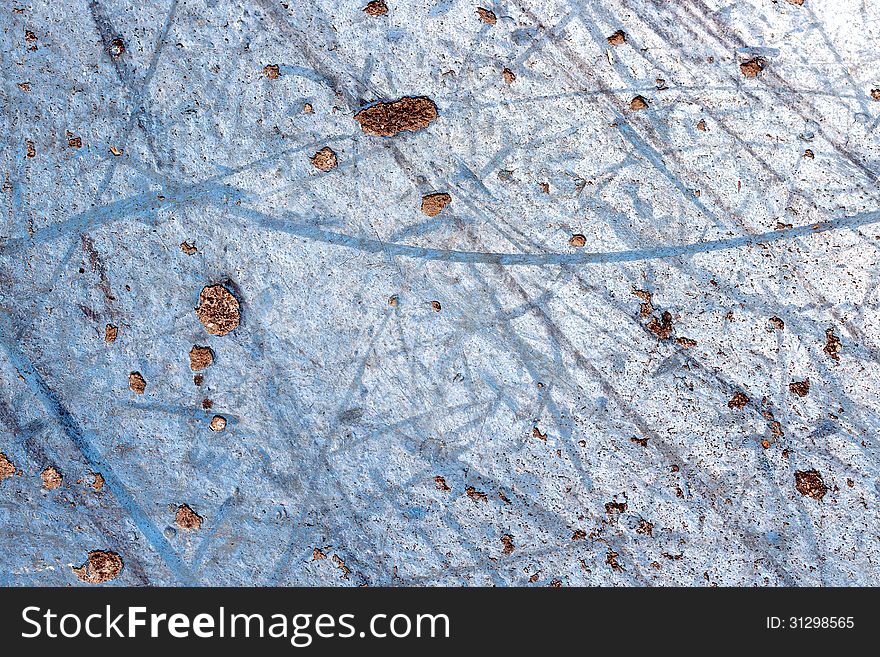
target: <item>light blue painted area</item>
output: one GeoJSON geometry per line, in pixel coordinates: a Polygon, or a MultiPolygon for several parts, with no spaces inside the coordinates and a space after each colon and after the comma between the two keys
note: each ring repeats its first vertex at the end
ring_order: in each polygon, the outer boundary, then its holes
{"type": "Polygon", "coordinates": [[[7,7],[3,47],[3,211],[0,215],[0,450],[16,470],[0,484],[0,585],[82,585],[73,572],[94,549],[116,551],[125,567],[109,585],[600,585],[877,585],[880,309],[879,117],[878,10],[859,2],[787,4],[753,0],[710,12],[694,4],[617,0],[513,2],[490,5],[497,23],[485,24],[467,1],[388,1],[389,15],[372,18],[359,3],[214,0],[78,0],[63,7],[40,1],[7,7]],[[427,128],[382,139],[364,134],[353,116],[359,109],[405,96],[429,96],[440,114],[427,128]],[[225,284],[240,302],[240,324],[226,336],[210,335],[194,312],[204,285],[225,284]],[[420,212],[423,195],[446,191],[453,201],[434,218],[420,212]],[[211,347],[215,362],[197,373],[188,360],[193,345],[211,347]],[[326,145],[337,153],[337,168],[318,172],[309,158],[326,145]],[[758,78],[743,78],[738,63],[758,54],[768,61],[758,78]],[[198,530],[175,523],[182,503],[203,517],[198,530]],[[64,476],[61,487],[46,490],[39,474],[51,465],[64,476]],[[143,396],[128,388],[135,370],[147,381],[143,396]],[[822,487],[804,486],[803,474],[816,470],[822,487]],[[801,398],[788,386],[809,379],[809,393],[801,398]],[[619,28],[627,34],[622,46],[606,41],[619,28]],[[648,110],[632,110],[635,95],[647,98],[648,110]],[[741,408],[729,403],[737,391],[750,398],[741,408]],[[104,342],[108,323],[119,329],[115,342],[104,342]]]}

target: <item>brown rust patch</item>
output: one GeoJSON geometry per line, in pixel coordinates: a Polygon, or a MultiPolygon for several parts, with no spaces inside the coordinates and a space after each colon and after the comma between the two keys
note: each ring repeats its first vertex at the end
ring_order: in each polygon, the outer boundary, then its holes
{"type": "Polygon", "coordinates": [[[0,482],[15,475],[16,469],[12,462],[4,453],[0,452],[0,482]]]}
{"type": "Polygon", "coordinates": [[[475,10],[481,21],[488,25],[495,25],[497,21],[497,18],[494,12],[485,8],[479,7],[475,10]]]}
{"type": "Polygon", "coordinates": [[[188,255],[194,255],[198,251],[194,243],[191,244],[185,241],[180,243],[180,248],[182,252],[188,255]]]}
{"type": "Polygon", "coordinates": [[[92,473],[93,481],[91,485],[94,491],[99,492],[102,490],[105,484],[105,480],[101,473],[92,473]]]}
{"type": "Polygon", "coordinates": [[[440,312],[442,308],[442,307],[439,301],[435,300],[433,300],[432,302],[431,300],[431,305],[432,309],[436,312],[440,312]]]}
{"type": "Polygon", "coordinates": [[[828,491],[828,487],[824,484],[821,473],[814,469],[804,471],[796,471],[795,476],[796,488],[802,496],[808,496],[820,501],[828,491]]]}
{"type": "Polygon", "coordinates": [[[578,233],[572,235],[569,241],[570,246],[577,248],[583,248],[586,244],[586,237],[582,234],[578,233]]]}
{"type": "Polygon", "coordinates": [[[789,386],[790,392],[800,397],[805,397],[809,393],[810,387],[810,382],[808,378],[801,381],[795,381],[790,383],[789,386]]]}
{"type": "Polygon", "coordinates": [[[430,217],[438,215],[445,207],[451,203],[452,197],[447,193],[440,192],[426,195],[422,197],[421,212],[430,217]]]}
{"type": "Polygon", "coordinates": [[[280,68],[278,64],[269,64],[264,67],[263,71],[267,78],[271,80],[276,79],[280,77],[280,68]]]}
{"type": "Polygon", "coordinates": [[[313,166],[323,172],[328,172],[337,167],[338,161],[336,153],[330,148],[325,146],[318,151],[310,158],[313,166]]]}
{"type": "Polygon", "coordinates": [[[376,17],[388,14],[388,8],[384,0],[371,0],[363,9],[364,12],[371,16],[376,17]]]}
{"type": "Polygon", "coordinates": [[[213,364],[214,359],[212,350],[208,347],[194,345],[189,353],[190,365],[192,371],[201,371],[213,364]]]}
{"type": "Polygon", "coordinates": [[[114,343],[118,336],[118,327],[108,323],[105,327],[105,343],[109,344],[114,343]]]}
{"type": "Polygon", "coordinates": [[[468,497],[475,501],[480,502],[487,502],[488,500],[487,495],[481,491],[477,491],[474,486],[470,486],[466,488],[466,493],[468,497]]]}
{"type": "Polygon", "coordinates": [[[389,102],[381,102],[361,110],[354,115],[354,119],[359,122],[364,133],[369,135],[389,137],[404,131],[409,131],[413,132],[424,128],[437,118],[437,109],[435,103],[429,98],[423,97],[404,97],[398,100],[389,102]]]}
{"type": "Polygon", "coordinates": [[[505,67],[502,72],[502,76],[506,84],[512,84],[516,80],[516,76],[509,68],[505,67]]]}
{"type": "Polygon", "coordinates": [[[839,337],[835,335],[833,328],[828,328],[825,333],[826,339],[826,344],[823,350],[825,354],[826,354],[836,361],[840,361],[839,352],[842,346],[839,337]]]}
{"type": "Polygon", "coordinates": [[[43,488],[47,490],[51,490],[59,488],[63,482],[63,477],[54,466],[49,466],[41,472],[40,476],[43,488]]]}
{"type": "Polygon", "coordinates": [[[642,302],[640,306],[640,316],[643,318],[649,318],[654,311],[652,303],[652,293],[645,290],[632,289],[632,293],[639,298],[642,302]]]}
{"type": "Polygon", "coordinates": [[[175,522],[181,529],[188,530],[193,530],[200,529],[204,518],[192,510],[190,506],[186,504],[182,504],[177,509],[175,517],[175,522]]]}
{"type": "Polygon", "coordinates": [[[216,432],[220,432],[224,431],[227,425],[227,421],[226,418],[220,415],[215,415],[212,419],[210,423],[210,427],[212,431],[216,432]]]}
{"type": "Polygon", "coordinates": [[[684,337],[678,337],[674,340],[678,345],[685,349],[691,348],[697,345],[697,341],[690,338],[684,337]]]}
{"type": "Polygon", "coordinates": [[[142,375],[138,372],[131,372],[129,376],[129,385],[132,391],[133,391],[137,394],[144,394],[146,386],[146,382],[142,375]]]}
{"type": "Polygon", "coordinates": [[[728,407],[732,408],[741,409],[749,403],[750,399],[746,394],[738,390],[728,402],[728,407]]]}
{"type": "Polygon", "coordinates": [[[704,132],[707,131],[707,125],[704,119],[701,119],[696,125],[697,129],[704,132]]]}
{"type": "Polygon", "coordinates": [[[768,321],[770,328],[774,330],[783,330],[785,326],[784,321],[780,318],[776,316],[772,316],[768,321]]]}
{"type": "Polygon", "coordinates": [[[227,335],[239,325],[240,319],[240,308],[238,300],[225,286],[218,284],[203,287],[200,295],[199,306],[195,309],[198,317],[209,333],[221,336],[227,335]]]}
{"type": "Polygon", "coordinates": [[[643,518],[641,518],[638,526],[635,531],[639,534],[647,535],[653,537],[653,532],[654,524],[643,518]]]}
{"type": "Polygon", "coordinates": [[[94,584],[100,584],[111,580],[117,577],[123,569],[123,562],[121,558],[117,553],[110,551],[95,550],[89,552],[87,562],[79,567],[73,567],[72,570],[81,581],[94,584]]]}
{"type": "Polygon", "coordinates": [[[623,572],[624,568],[620,564],[618,560],[619,554],[612,549],[608,548],[606,555],[605,563],[611,567],[614,571],[623,572]]]}
{"type": "Polygon", "coordinates": [[[649,105],[647,99],[640,95],[636,95],[630,102],[630,109],[636,111],[648,109],[649,105]]]}
{"type": "Polygon", "coordinates": [[[744,77],[755,78],[763,71],[766,66],[766,60],[761,57],[755,57],[740,64],[740,68],[741,72],[744,77]]]}
{"type": "Polygon", "coordinates": [[[437,490],[444,492],[448,492],[452,489],[447,485],[445,478],[440,475],[434,476],[434,481],[436,485],[437,490]]]}
{"type": "Polygon", "coordinates": [[[504,534],[501,538],[501,541],[503,545],[502,553],[506,555],[512,554],[515,548],[512,535],[508,534],[504,534]]]}
{"type": "Polygon", "coordinates": [[[666,340],[670,338],[673,329],[672,316],[670,312],[664,311],[659,320],[655,315],[648,324],[647,328],[653,332],[661,340],[666,340]]]}
{"type": "Polygon", "coordinates": [[[880,88],[876,88],[871,90],[870,95],[872,99],[876,101],[880,101],[880,88]]]}
{"type": "Polygon", "coordinates": [[[626,41],[626,35],[624,31],[619,29],[608,37],[607,36],[607,41],[610,45],[615,46],[623,45],[626,41]]]}

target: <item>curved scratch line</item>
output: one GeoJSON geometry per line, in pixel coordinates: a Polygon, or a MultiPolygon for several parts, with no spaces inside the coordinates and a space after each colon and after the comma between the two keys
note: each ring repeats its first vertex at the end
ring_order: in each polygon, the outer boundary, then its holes
{"type": "Polygon", "coordinates": [[[265,227],[308,239],[371,253],[387,251],[390,255],[445,262],[518,266],[609,264],[686,256],[774,242],[784,239],[802,237],[844,228],[854,228],[880,221],[880,210],[792,228],[776,230],[758,234],[679,245],[672,245],[622,251],[574,253],[545,253],[541,254],[477,252],[431,248],[384,242],[374,239],[351,236],[277,218],[249,208],[229,206],[230,212],[253,220],[265,227]]]}

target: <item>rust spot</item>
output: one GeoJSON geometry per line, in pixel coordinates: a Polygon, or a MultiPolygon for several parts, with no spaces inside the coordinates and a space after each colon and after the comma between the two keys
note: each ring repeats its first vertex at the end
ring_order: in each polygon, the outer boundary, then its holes
{"type": "Polygon", "coordinates": [[[16,472],[16,468],[12,462],[4,453],[0,452],[0,481],[2,481],[13,476],[16,472]]]}
{"type": "Polygon", "coordinates": [[[761,57],[756,57],[740,64],[740,69],[743,76],[753,78],[757,77],[764,69],[766,65],[766,60],[761,57]]]}
{"type": "Polygon", "coordinates": [[[33,158],[36,156],[35,143],[31,140],[26,140],[26,154],[28,158],[33,158]]]}
{"type": "Polygon", "coordinates": [[[100,584],[111,580],[117,577],[120,573],[123,567],[123,562],[121,558],[116,552],[108,551],[95,550],[89,552],[87,562],[79,567],[73,567],[72,570],[81,581],[94,584],[100,584]]]}
{"type": "Polygon", "coordinates": [[[672,333],[673,327],[671,312],[664,311],[659,320],[655,315],[648,324],[647,328],[653,332],[661,340],[668,340],[672,333]]]}
{"type": "Polygon", "coordinates": [[[783,320],[776,316],[772,316],[768,321],[771,328],[777,330],[783,330],[785,325],[783,320]]]}
{"type": "Polygon", "coordinates": [[[796,488],[802,496],[808,496],[820,501],[824,496],[828,490],[823,481],[821,473],[814,469],[806,471],[796,471],[795,476],[796,488]]]}
{"type": "Polygon", "coordinates": [[[197,316],[205,327],[208,333],[221,336],[227,335],[239,325],[240,317],[240,308],[238,300],[227,288],[219,284],[203,287],[200,294],[199,305],[196,309],[197,316]]]}
{"type": "Polygon", "coordinates": [[[826,330],[825,334],[826,336],[826,344],[823,350],[826,354],[836,361],[839,361],[840,359],[838,354],[842,346],[839,337],[835,335],[833,327],[826,330]]]}
{"type": "Polygon", "coordinates": [[[47,490],[51,490],[59,488],[63,482],[63,477],[54,466],[49,466],[41,472],[40,476],[42,481],[43,488],[47,490]]]}
{"type": "Polygon", "coordinates": [[[750,402],[750,398],[746,394],[738,390],[728,402],[728,407],[733,408],[741,409],[750,402]]]}
{"type": "Polygon", "coordinates": [[[572,235],[569,241],[570,246],[577,248],[583,248],[586,244],[586,237],[582,234],[578,233],[572,235]]]}
{"type": "Polygon", "coordinates": [[[436,485],[437,490],[444,492],[448,492],[452,489],[447,485],[445,478],[440,475],[434,476],[434,481],[436,485]]]}
{"type": "Polygon", "coordinates": [[[71,148],[81,148],[82,144],[81,137],[77,136],[70,136],[68,139],[68,146],[71,148]]]}
{"type": "Polygon", "coordinates": [[[466,493],[468,497],[475,501],[480,502],[487,502],[488,500],[487,495],[481,491],[477,491],[473,486],[466,487],[466,493]]]}
{"type": "Polygon", "coordinates": [[[640,306],[640,316],[643,318],[649,318],[654,311],[652,303],[652,293],[645,290],[632,289],[632,293],[639,298],[642,302],[640,306]]]}
{"type": "Polygon", "coordinates": [[[264,67],[263,72],[268,79],[272,80],[276,79],[280,77],[280,69],[278,64],[269,64],[264,67]]]}
{"type": "Polygon", "coordinates": [[[413,132],[424,128],[437,118],[437,109],[435,103],[428,97],[404,97],[398,100],[389,102],[381,102],[361,110],[354,115],[354,119],[359,122],[364,133],[370,135],[389,137],[404,131],[409,131],[413,132]]]}
{"type": "Polygon", "coordinates": [[[182,504],[177,509],[175,517],[175,522],[181,529],[188,530],[193,530],[198,529],[202,526],[203,518],[195,512],[186,504],[182,504]]]}
{"type": "Polygon", "coordinates": [[[646,535],[653,537],[653,533],[654,524],[643,518],[641,518],[638,526],[636,529],[636,533],[646,535]]]}
{"type": "Polygon", "coordinates": [[[814,152],[810,149],[806,149],[803,155],[804,158],[809,159],[814,159],[815,157],[814,152]]]}
{"type": "Polygon", "coordinates": [[[433,300],[432,302],[431,300],[431,305],[432,309],[436,312],[440,312],[442,308],[442,307],[439,301],[435,300],[433,300]]]}
{"type": "Polygon", "coordinates": [[[704,119],[701,119],[696,125],[697,129],[704,132],[707,131],[707,125],[704,119]]]}
{"type": "Polygon", "coordinates": [[[643,110],[648,109],[649,105],[647,99],[640,95],[636,95],[630,102],[630,108],[635,111],[643,110]]]}
{"type": "Polygon", "coordinates": [[[510,69],[505,67],[502,72],[502,76],[506,84],[511,84],[516,80],[516,76],[510,69]]]}
{"type": "Polygon", "coordinates": [[[108,48],[108,52],[113,58],[120,57],[125,51],[125,44],[123,39],[119,37],[115,37],[110,43],[108,48]]]}
{"type": "Polygon", "coordinates": [[[105,327],[105,336],[104,338],[106,343],[109,344],[114,343],[118,336],[118,327],[108,323],[105,327]]]}
{"type": "Polygon", "coordinates": [[[376,17],[387,14],[388,10],[387,6],[384,0],[371,0],[363,9],[364,12],[371,16],[376,17]]]}
{"type": "Polygon", "coordinates": [[[585,540],[587,536],[586,532],[582,529],[578,529],[573,532],[571,539],[572,541],[581,540],[585,540]]]}
{"type": "Polygon", "coordinates": [[[182,252],[188,255],[193,255],[197,253],[197,249],[194,243],[191,244],[185,241],[180,243],[180,248],[182,252]]]}
{"type": "Polygon", "coordinates": [[[789,388],[792,393],[800,397],[805,397],[809,393],[810,387],[810,383],[808,378],[802,381],[795,381],[789,384],[789,388]]]}
{"type": "Polygon", "coordinates": [[[92,473],[93,481],[91,485],[95,492],[99,492],[102,490],[105,484],[105,480],[101,473],[92,473]]]}
{"type": "Polygon", "coordinates": [[[321,560],[326,559],[326,554],[319,548],[314,548],[313,553],[313,561],[321,560]]]}
{"type": "Polygon", "coordinates": [[[686,349],[691,348],[697,345],[696,341],[690,338],[684,337],[677,337],[675,340],[676,344],[686,349]]]}
{"type": "Polygon", "coordinates": [[[328,172],[337,167],[338,162],[336,153],[330,147],[323,147],[310,158],[313,166],[323,172],[328,172]]]}
{"type": "Polygon", "coordinates": [[[605,563],[611,567],[614,571],[623,572],[624,568],[620,565],[618,560],[619,554],[612,549],[608,548],[606,555],[605,563]]]}
{"type": "Polygon", "coordinates": [[[198,346],[197,345],[192,347],[191,351],[189,353],[191,371],[201,371],[212,365],[214,359],[212,350],[208,347],[198,346]]]}
{"type": "Polygon", "coordinates": [[[215,415],[212,419],[210,423],[210,427],[212,431],[217,432],[222,432],[226,428],[227,424],[226,418],[220,415],[215,415]]]}
{"type": "Polygon", "coordinates": [[[501,541],[503,545],[502,553],[506,555],[510,554],[514,551],[515,547],[512,535],[508,534],[504,534],[501,538],[501,541]]]}
{"type": "Polygon", "coordinates": [[[547,436],[546,432],[542,433],[538,427],[533,427],[532,434],[533,438],[541,440],[545,442],[547,441],[547,436]]]}
{"type": "Polygon", "coordinates": [[[495,25],[497,21],[497,18],[494,12],[485,8],[479,7],[475,10],[481,21],[488,25],[495,25]]]}
{"type": "Polygon", "coordinates": [[[607,36],[607,41],[610,45],[615,46],[623,45],[626,41],[626,33],[622,30],[619,29],[608,37],[607,36]]]}
{"type": "Polygon", "coordinates": [[[146,385],[145,379],[143,377],[139,372],[131,372],[129,376],[129,385],[132,391],[133,391],[137,394],[144,394],[146,385]]]}
{"type": "Polygon", "coordinates": [[[421,210],[426,216],[433,217],[439,214],[452,200],[451,196],[447,193],[441,193],[434,193],[423,196],[421,206],[421,210]]]}

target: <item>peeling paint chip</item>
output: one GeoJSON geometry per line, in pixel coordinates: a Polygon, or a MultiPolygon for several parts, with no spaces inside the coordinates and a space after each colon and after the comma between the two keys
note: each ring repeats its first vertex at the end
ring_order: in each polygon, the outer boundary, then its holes
{"type": "Polygon", "coordinates": [[[194,371],[201,371],[213,364],[213,352],[209,347],[193,346],[189,354],[191,370],[194,371]]]}
{"type": "Polygon", "coordinates": [[[424,128],[437,118],[437,109],[435,103],[428,97],[404,97],[398,100],[390,102],[380,102],[356,113],[353,118],[360,123],[362,130],[365,134],[386,137],[394,136],[403,131],[409,131],[413,132],[424,128]]]}
{"type": "Polygon", "coordinates": [[[180,248],[182,252],[188,255],[192,255],[197,253],[197,248],[194,243],[191,244],[185,241],[180,243],[180,248]]]}
{"type": "Polygon", "coordinates": [[[146,384],[145,380],[142,375],[138,372],[132,372],[129,376],[129,385],[132,391],[133,391],[137,394],[143,394],[145,391],[146,384]]]}
{"type": "Polygon", "coordinates": [[[100,584],[111,580],[117,577],[120,573],[123,567],[123,563],[121,558],[117,553],[110,551],[96,550],[89,552],[87,562],[79,567],[73,567],[72,570],[81,581],[94,584],[100,584]]]}
{"type": "Polygon", "coordinates": [[[4,453],[0,452],[0,482],[11,477],[16,473],[16,469],[14,465],[4,453]]]}
{"type": "Polygon", "coordinates": [[[511,84],[516,80],[516,76],[510,69],[505,67],[502,72],[503,79],[507,84],[511,84]]]}
{"type": "Polygon", "coordinates": [[[323,147],[312,156],[311,161],[316,168],[323,172],[329,172],[337,166],[338,162],[336,153],[330,147],[323,147]]]}
{"type": "Polygon", "coordinates": [[[795,471],[796,489],[800,492],[802,496],[808,496],[820,501],[828,490],[823,481],[821,473],[814,469],[806,471],[795,471]]]}
{"type": "Polygon", "coordinates": [[[743,76],[748,77],[755,78],[762,72],[766,65],[766,60],[761,57],[756,57],[740,64],[740,69],[743,76]]]}
{"type": "Polygon", "coordinates": [[[49,465],[40,475],[43,484],[43,488],[47,490],[51,490],[59,488],[62,484],[63,480],[63,476],[59,473],[55,467],[49,465]]]}
{"type": "Polygon", "coordinates": [[[263,71],[268,79],[276,79],[280,77],[280,69],[278,64],[270,64],[265,66],[263,71]]]}
{"type": "Polygon", "coordinates": [[[105,484],[105,480],[103,476],[99,473],[92,473],[93,481],[91,485],[96,492],[100,492],[103,488],[105,484]]]}
{"type": "Polygon", "coordinates": [[[225,429],[227,425],[227,421],[225,417],[219,415],[215,415],[212,419],[210,423],[210,427],[212,431],[217,432],[221,432],[225,429]]]}
{"type": "Polygon", "coordinates": [[[240,320],[240,308],[238,300],[226,287],[220,284],[215,284],[203,288],[200,294],[199,305],[195,310],[199,319],[210,334],[222,336],[226,335],[238,327],[240,320]]]}
{"type": "Polygon", "coordinates": [[[362,10],[370,16],[377,17],[388,13],[388,8],[384,0],[371,0],[362,10]]]}
{"type": "Polygon", "coordinates": [[[108,344],[114,343],[118,336],[118,327],[108,323],[105,327],[105,342],[108,344]]]}
{"type": "Polygon", "coordinates": [[[494,12],[486,8],[478,7],[476,11],[481,21],[488,25],[495,25],[497,21],[497,18],[494,12]]]}
{"type": "Polygon", "coordinates": [[[871,90],[870,94],[872,99],[876,101],[880,101],[880,88],[876,88],[871,90]]]}
{"type": "Polygon", "coordinates": [[[426,216],[433,217],[439,214],[452,200],[451,196],[447,193],[434,193],[423,196],[422,201],[421,210],[426,216]]]}
{"type": "Polygon", "coordinates": [[[203,518],[195,512],[187,504],[183,504],[178,507],[175,518],[176,523],[181,529],[190,530],[199,529],[202,524],[203,518]]]}
{"type": "Polygon", "coordinates": [[[626,35],[624,31],[619,29],[607,38],[608,43],[614,46],[618,46],[624,44],[626,41],[626,35]]]}

